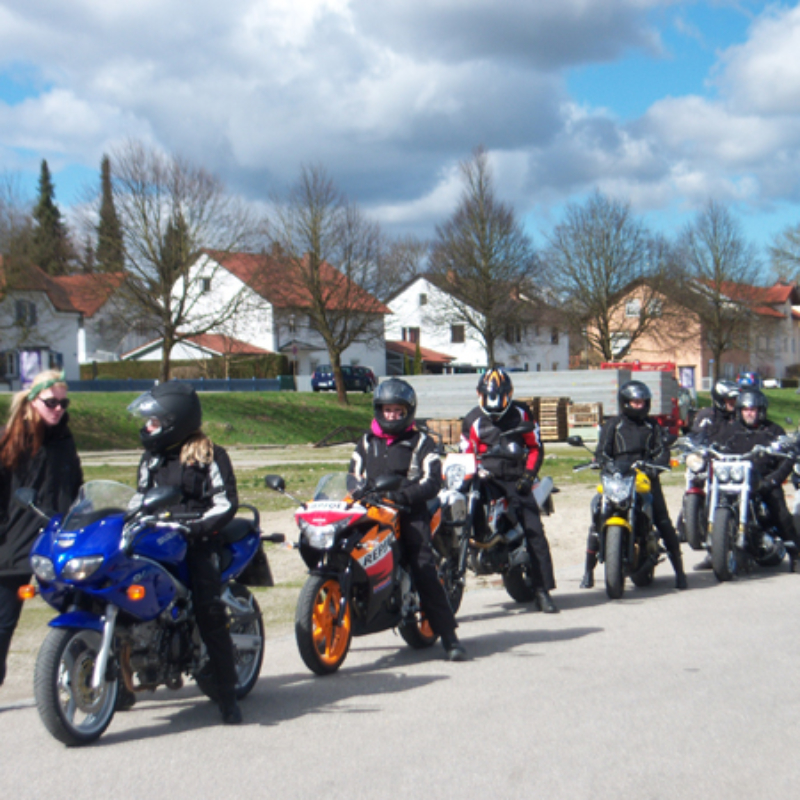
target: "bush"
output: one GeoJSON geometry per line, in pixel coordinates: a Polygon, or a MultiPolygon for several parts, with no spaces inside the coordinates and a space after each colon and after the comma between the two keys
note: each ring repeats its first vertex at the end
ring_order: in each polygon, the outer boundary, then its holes
{"type": "MultiPolygon", "coordinates": [[[[80,365],[80,380],[105,379],[120,380],[129,379],[142,379],[157,380],[160,374],[161,361],[131,361],[97,362],[80,365]]],[[[272,354],[263,356],[231,357],[227,377],[240,379],[261,378],[273,378],[290,373],[288,358],[283,355],[272,354]]],[[[200,360],[177,360],[172,362],[173,377],[186,379],[209,378],[225,378],[225,357],[200,360]]]]}

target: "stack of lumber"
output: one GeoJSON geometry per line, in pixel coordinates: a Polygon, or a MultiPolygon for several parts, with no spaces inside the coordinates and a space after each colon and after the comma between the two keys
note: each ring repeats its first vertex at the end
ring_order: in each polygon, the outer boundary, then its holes
{"type": "Polygon", "coordinates": [[[542,441],[565,441],[568,435],[568,415],[569,397],[543,397],[539,399],[538,418],[542,441]]]}
{"type": "Polygon", "coordinates": [[[568,410],[568,426],[570,435],[580,435],[586,440],[597,440],[598,426],[602,424],[603,418],[603,404],[597,403],[571,403],[568,410]]]}
{"type": "Polygon", "coordinates": [[[459,444],[461,435],[461,427],[462,423],[460,419],[428,419],[423,422],[437,441],[441,436],[441,445],[447,445],[459,444]]]}

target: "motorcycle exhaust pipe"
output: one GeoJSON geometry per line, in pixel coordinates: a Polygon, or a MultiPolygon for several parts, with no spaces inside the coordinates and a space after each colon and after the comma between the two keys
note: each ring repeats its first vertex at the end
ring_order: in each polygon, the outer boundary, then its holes
{"type": "Polygon", "coordinates": [[[481,550],[490,550],[506,540],[501,534],[495,534],[488,542],[482,543],[470,538],[469,542],[472,547],[481,550]]]}

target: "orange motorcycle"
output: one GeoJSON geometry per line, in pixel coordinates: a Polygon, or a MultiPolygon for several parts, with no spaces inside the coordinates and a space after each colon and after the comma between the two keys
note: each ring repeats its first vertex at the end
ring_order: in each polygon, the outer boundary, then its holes
{"type": "Polygon", "coordinates": [[[399,488],[401,481],[396,475],[378,479],[373,489],[367,492],[362,482],[347,473],[332,473],[323,477],[318,484],[311,502],[303,503],[286,492],[284,479],[276,475],[265,476],[265,485],[301,504],[295,515],[300,535],[296,546],[310,571],[299,597],[295,619],[296,640],[303,661],[310,670],[319,675],[333,674],[344,663],[352,638],[395,628],[411,647],[419,649],[432,646],[437,638],[420,608],[419,599],[410,574],[400,563],[399,516],[403,509],[383,498],[384,494],[399,488]]]}

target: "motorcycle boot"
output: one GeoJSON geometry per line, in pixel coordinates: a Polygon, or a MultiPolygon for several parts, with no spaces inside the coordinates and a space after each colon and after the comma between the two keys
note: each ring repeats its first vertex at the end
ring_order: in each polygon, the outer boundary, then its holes
{"type": "Polygon", "coordinates": [[[465,649],[459,640],[455,630],[441,635],[441,639],[442,645],[445,651],[447,660],[460,662],[466,660],[467,656],[465,649]]]}
{"type": "Polygon", "coordinates": [[[223,724],[228,725],[236,725],[242,723],[242,714],[237,702],[235,688],[219,689],[219,708],[222,715],[223,724]]]}
{"type": "Polygon", "coordinates": [[[693,570],[698,571],[712,570],[713,566],[711,552],[707,552],[703,559],[699,562],[693,566],[693,570]]]}
{"type": "Polygon", "coordinates": [[[535,591],[535,602],[538,609],[544,613],[551,614],[559,613],[559,610],[555,604],[549,592],[544,589],[540,588],[535,591]]]}
{"type": "Polygon", "coordinates": [[[676,580],[676,588],[680,590],[684,590],[688,588],[688,584],[682,561],[682,557],[680,553],[669,553],[669,559],[675,572],[676,580]]]}

